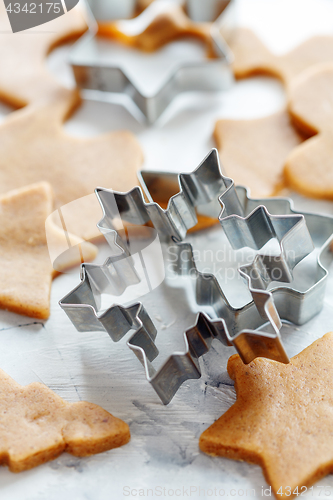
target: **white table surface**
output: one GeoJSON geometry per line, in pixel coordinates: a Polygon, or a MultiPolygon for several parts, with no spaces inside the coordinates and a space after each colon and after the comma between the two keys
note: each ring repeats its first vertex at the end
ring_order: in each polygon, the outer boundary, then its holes
{"type": "MultiPolygon", "coordinates": [[[[78,272],[59,276],[53,283],[51,299],[51,318],[44,323],[4,311],[0,311],[0,367],[21,384],[40,380],[68,401],[88,400],[99,405],[129,423],[132,436],[130,443],[121,448],[81,460],[65,453],[54,461],[18,475],[0,467],[0,498],[6,500],[104,500],[128,498],[168,498],[175,497],[199,499],[211,496],[215,498],[229,498],[254,497],[262,497],[262,487],[267,488],[260,467],[220,458],[211,458],[198,451],[198,440],[201,433],[235,401],[234,388],[226,372],[226,361],[235,350],[217,344],[201,361],[202,379],[185,382],[169,406],[163,406],[145,379],[143,369],[124,341],[114,345],[106,333],[78,333],[58,305],[58,301],[79,282],[78,272]]],[[[189,171],[196,167],[214,144],[212,137],[215,121],[220,118],[253,118],[270,114],[282,108],[286,102],[282,84],[271,78],[257,77],[237,82],[228,91],[213,95],[179,96],[158,123],[151,127],[138,122],[125,108],[116,103],[86,102],[64,126],[69,134],[87,137],[118,129],[129,129],[138,137],[145,155],[144,168],[160,170],[189,171]]],[[[238,0],[238,23],[253,28],[271,49],[278,53],[286,51],[311,35],[321,33],[333,33],[333,0],[238,0]]],[[[184,315],[181,289],[175,289],[160,307],[159,294],[146,298],[147,306],[159,328],[158,343],[162,360],[171,352],[182,349],[182,332],[193,323],[195,313],[187,309],[184,315]]],[[[333,280],[330,276],[323,310],[316,318],[301,327],[284,327],[282,334],[288,353],[292,356],[333,328],[333,280]]],[[[48,65],[58,79],[68,84],[73,81],[66,61],[68,47],[56,50],[49,58],[48,65]]],[[[333,214],[333,203],[307,200],[295,194],[296,207],[333,214]]],[[[333,478],[328,476],[317,485],[327,486],[328,498],[333,497],[333,478]]],[[[324,491],[315,488],[303,498],[323,498],[324,491]]],[[[0,120],[13,110],[1,104],[0,120]]],[[[98,259],[102,262],[107,250],[105,244],[98,259]]]]}

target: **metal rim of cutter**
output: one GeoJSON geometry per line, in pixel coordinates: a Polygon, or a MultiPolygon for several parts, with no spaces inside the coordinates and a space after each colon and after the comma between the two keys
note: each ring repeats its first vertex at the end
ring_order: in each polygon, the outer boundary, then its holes
{"type": "MultiPolygon", "coordinates": [[[[111,60],[106,62],[100,55],[96,41],[96,23],[92,21],[90,31],[82,37],[72,47],[69,58],[78,87],[87,91],[94,91],[92,98],[102,99],[109,93],[125,94],[135,105],[145,117],[148,123],[152,124],[159,118],[176,96],[180,93],[188,91],[220,91],[229,87],[233,79],[230,67],[233,57],[231,52],[220,32],[224,16],[228,14],[227,10],[233,8],[234,0],[231,0],[226,12],[221,14],[221,20],[217,23],[212,24],[210,31],[211,43],[217,58],[197,62],[183,63],[173,66],[164,80],[156,91],[154,95],[149,95],[139,90],[136,84],[120,64],[112,64],[111,60]]],[[[143,15],[153,7],[154,2],[144,11],[143,15]]],[[[166,3],[166,9],[170,8],[170,4],[166,3]]]]}
{"type": "MultiPolygon", "coordinates": [[[[295,223],[296,232],[292,232],[288,235],[287,227],[283,228],[284,224],[278,223],[282,216],[288,216],[289,224],[294,225],[293,218],[301,216],[304,220],[312,241],[318,252],[317,259],[316,282],[304,291],[280,286],[270,289],[279,305],[277,308],[282,318],[295,324],[303,324],[308,321],[320,311],[323,301],[328,268],[333,258],[331,250],[333,243],[333,216],[301,211],[295,211],[292,200],[286,198],[274,197],[262,199],[251,198],[249,189],[242,186],[235,186],[232,180],[223,176],[219,167],[215,171],[215,175],[210,181],[213,187],[217,192],[223,185],[225,192],[218,198],[222,208],[219,217],[220,222],[232,246],[236,249],[246,245],[255,249],[260,248],[268,239],[269,234],[276,232],[280,243],[282,262],[286,275],[286,282],[292,279],[292,269],[311,249],[311,243],[308,237],[304,222],[299,219],[297,227],[295,223]],[[242,224],[241,239],[234,239],[234,223],[242,224]],[[264,240],[256,231],[257,224],[264,228],[266,236],[264,240]],[[285,295],[289,297],[290,305],[283,305],[285,295]],[[244,233],[247,224],[249,232],[244,233]],[[287,239],[282,236],[285,231],[287,239]]],[[[150,184],[151,176],[158,178],[167,176],[178,179],[179,193],[171,197],[166,214],[168,218],[168,229],[175,240],[181,240],[185,237],[187,230],[194,226],[197,221],[194,206],[198,204],[192,196],[183,192],[182,184],[189,185],[191,176],[195,175],[204,163],[208,161],[216,168],[219,163],[218,151],[214,148],[194,172],[187,174],[180,174],[143,171],[139,172],[139,179],[146,198],[153,207],[155,205],[146,184],[150,184]],[[186,217],[178,217],[181,210],[181,202],[186,204],[186,217]]],[[[267,288],[271,280],[268,273],[267,280],[263,279],[261,285],[267,288]]],[[[239,269],[246,280],[247,271],[246,266],[239,269]]],[[[207,197],[207,187],[202,188],[202,195],[207,197]]],[[[200,190],[193,182],[193,188],[200,195],[200,190]]],[[[200,185],[204,184],[201,178],[200,185]]]]}

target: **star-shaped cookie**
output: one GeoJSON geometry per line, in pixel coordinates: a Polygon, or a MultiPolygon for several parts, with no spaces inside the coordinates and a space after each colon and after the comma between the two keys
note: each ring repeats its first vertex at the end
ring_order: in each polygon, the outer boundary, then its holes
{"type": "MultiPolygon", "coordinates": [[[[0,307],[21,314],[42,319],[48,318],[50,310],[50,291],[52,278],[57,274],[53,269],[49,254],[45,231],[45,221],[52,211],[53,207],[53,195],[51,187],[48,183],[43,182],[9,192],[0,197],[0,257],[1,271],[0,307]]],[[[64,248],[67,249],[66,236],[56,225],[49,221],[48,228],[48,242],[57,255],[62,254],[61,264],[63,268],[86,261],[92,260],[96,256],[97,250],[95,246],[85,242],[83,244],[76,236],[70,235],[70,239],[72,247],[67,253],[63,253],[64,248]]]]}
{"type": "Polygon", "coordinates": [[[200,436],[200,449],[206,453],[259,464],[262,468],[266,479],[277,498],[291,498],[300,493],[316,481],[333,471],[333,380],[333,333],[328,333],[292,359],[287,365],[261,358],[257,359],[248,365],[244,365],[238,355],[231,356],[228,363],[228,373],[235,382],[237,402],[200,436]]]}
{"type": "MultiPolygon", "coordinates": [[[[296,187],[284,173],[284,166],[290,152],[302,143],[305,137],[293,127],[287,109],[276,114],[255,120],[221,120],[217,122],[214,134],[226,173],[234,179],[236,183],[250,187],[252,195],[260,197],[275,195],[287,184],[296,187]]],[[[236,78],[243,78],[259,74],[265,74],[274,76],[282,80],[289,92],[292,86],[291,82],[301,73],[308,68],[324,61],[333,61],[333,36],[318,36],[310,38],[291,51],[283,55],[273,55],[250,29],[238,28],[230,42],[234,56],[233,69],[236,78]]],[[[311,194],[311,182],[310,187],[305,194],[311,194]]],[[[322,183],[327,185],[327,179],[322,183]]]]}
{"type": "Polygon", "coordinates": [[[37,105],[29,106],[10,114],[0,126],[0,193],[45,180],[50,183],[54,192],[56,209],[75,201],[66,210],[66,230],[87,240],[100,235],[96,225],[103,215],[94,193],[94,189],[99,186],[120,191],[127,191],[137,185],[137,170],[142,164],[142,151],[135,137],[128,131],[118,131],[91,138],[76,138],[66,135],[62,125],[69,108],[68,93],[60,91],[57,98],[42,106],[37,105]]]}
{"type": "Polygon", "coordinates": [[[254,197],[263,197],[275,195],[284,186],[283,171],[285,161],[289,153],[296,147],[303,142],[303,137],[293,126],[286,110],[268,116],[251,120],[230,120],[224,119],[217,122],[215,127],[214,136],[220,155],[221,161],[227,175],[234,179],[236,184],[247,186],[254,197]]]}
{"type": "Polygon", "coordinates": [[[79,10],[75,8],[64,15],[48,23],[44,26],[27,30],[21,33],[12,34],[4,3],[0,1],[0,99],[15,107],[21,107],[31,104],[35,104],[47,101],[55,94],[64,89],[47,69],[45,62],[47,55],[52,49],[60,44],[80,36],[88,28],[79,10]]]}
{"type": "Polygon", "coordinates": [[[231,43],[231,48],[234,55],[233,69],[234,73],[237,78],[243,78],[258,74],[266,74],[274,76],[282,80],[287,87],[294,78],[308,68],[317,64],[327,62],[333,62],[333,36],[316,36],[308,39],[288,53],[281,55],[276,55],[270,52],[251,30],[246,28],[239,28],[235,33],[231,43]]]}
{"type": "Polygon", "coordinates": [[[68,452],[76,456],[82,457],[106,451],[126,444],[130,438],[130,432],[127,424],[96,405],[88,402],[68,403],[47,387],[40,383],[33,383],[24,387],[17,383],[0,369],[0,465],[7,465],[12,472],[20,472],[54,459],[64,451],[68,452]]]}
{"type": "Polygon", "coordinates": [[[295,80],[291,86],[289,94],[289,111],[293,119],[300,129],[315,135],[293,150],[286,159],[284,172],[288,184],[294,189],[307,196],[333,200],[333,194],[333,66],[332,62],[331,64],[318,65],[308,70],[295,80]]]}

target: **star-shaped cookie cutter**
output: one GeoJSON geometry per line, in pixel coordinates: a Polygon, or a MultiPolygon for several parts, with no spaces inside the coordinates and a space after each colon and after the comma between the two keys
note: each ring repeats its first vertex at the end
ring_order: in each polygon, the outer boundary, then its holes
{"type": "Polygon", "coordinates": [[[104,266],[83,265],[80,285],[59,303],[79,331],[105,330],[116,342],[135,326],[136,331],[127,344],[132,349],[144,366],[147,378],[165,405],[169,403],[181,384],[189,378],[199,378],[201,374],[198,358],[209,350],[212,340],[217,339],[226,345],[234,345],[244,361],[248,363],[258,356],[264,356],[284,362],[289,362],[278,333],[281,326],[279,314],[282,318],[299,324],[303,323],[319,312],[322,302],[327,272],[326,267],[331,259],[330,245],[333,229],[333,218],[312,214],[296,214],[288,199],[273,199],[265,200],[271,211],[280,212],[285,215],[270,215],[262,204],[264,200],[252,200],[244,187],[235,188],[232,180],[223,176],[220,171],[217,151],[213,150],[192,174],[179,174],[179,192],[171,198],[165,211],[151,199],[149,188],[153,180],[174,180],[175,174],[141,172],[141,178],[148,202],[144,200],[141,188],[135,188],[128,193],[116,193],[102,189],[95,190],[105,214],[98,226],[114,251],[119,254],[109,259],[104,266]],[[198,314],[196,324],[184,333],[186,352],[173,354],[157,372],[151,362],[158,354],[155,344],[156,329],[140,302],[125,308],[115,305],[99,315],[96,299],[111,284],[113,292],[120,294],[129,284],[137,282],[138,278],[130,259],[126,244],[112,228],[114,217],[120,215],[126,222],[140,224],[150,222],[166,240],[173,241],[179,257],[173,267],[177,275],[195,275],[194,286],[197,306],[212,306],[217,318],[213,319],[203,312],[198,314]],[[219,219],[235,249],[246,245],[260,249],[272,236],[279,240],[282,255],[273,261],[264,255],[257,256],[253,264],[253,276],[248,266],[240,270],[247,277],[253,300],[241,308],[235,309],[230,305],[215,276],[198,271],[190,244],[181,242],[189,228],[196,224],[196,206],[209,215],[214,215],[219,206],[218,197],[223,208],[219,219]],[[282,281],[290,281],[292,277],[292,268],[314,248],[303,218],[309,222],[311,234],[320,250],[317,259],[317,282],[304,292],[278,285],[270,291],[265,290],[270,281],[275,278],[272,273],[275,268],[284,271],[277,277],[282,281]],[[272,325],[273,333],[258,331],[267,321],[272,325]],[[184,261],[180,257],[186,251],[189,257],[184,261]],[[141,316],[135,316],[138,311],[141,316]]]}
{"type": "MultiPolygon", "coordinates": [[[[227,31],[230,31],[230,11],[233,6],[234,0],[230,1],[228,6],[221,15],[218,24],[212,24],[206,41],[217,58],[194,61],[185,61],[173,64],[167,74],[159,84],[157,89],[152,93],[144,92],[128,72],[123,62],[115,61],[113,50],[106,50],[101,45],[96,34],[97,28],[92,25],[90,31],[81,38],[74,46],[70,54],[70,61],[78,87],[87,91],[93,91],[93,98],[97,97],[103,99],[109,93],[123,94],[130,98],[149,123],[155,122],[179,93],[190,91],[220,91],[229,87],[233,79],[230,64],[232,60],[232,54],[221,34],[223,27],[223,19],[226,18],[227,31]]],[[[124,28],[136,34],[143,32],[158,15],[171,11],[177,7],[177,3],[164,0],[154,1],[141,15],[134,19],[123,20],[124,28]]]]}
{"type": "MultiPolygon", "coordinates": [[[[126,19],[134,17],[137,12],[140,3],[136,0],[122,0],[120,3],[119,0],[87,0],[88,4],[95,19],[99,21],[103,20],[107,21],[119,19],[126,19]]],[[[221,14],[229,5],[234,0],[205,0],[204,2],[201,0],[170,0],[183,7],[190,19],[196,22],[214,22],[218,20],[221,14]]]]}
{"type": "Polygon", "coordinates": [[[162,209],[153,208],[158,204],[153,204],[149,212],[154,218],[154,212],[158,213],[157,219],[163,218],[163,224],[158,220],[154,223],[155,227],[167,228],[171,237],[179,241],[184,239],[188,230],[197,223],[196,207],[200,207],[200,213],[214,217],[219,212],[219,220],[233,248],[239,249],[245,246],[258,250],[268,241],[270,236],[279,240],[282,254],[274,258],[273,271],[278,275],[272,276],[269,268],[270,260],[266,255],[259,256],[248,266],[241,266],[240,271],[245,279],[249,279],[246,275],[251,274],[250,284],[265,290],[273,280],[289,283],[292,279],[292,270],[301,259],[300,256],[311,251],[307,235],[303,233],[302,224],[298,226],[293,222],[295,216],[304,218],[316,251],[316,274],[315,283],[301,292],[293,288],[280,286],[272,288],[271,293],[276,296],[277,307],[280,315],[283,319],[299,325],[306,323],[321,310],[328,273],[328,268],[333,258],[333,216],[294,210],[292,201],[287,198],[272,197],[265,199],[251,198],[249,190],[242,186],[234,186],[233,181],[221,174],[217,149],[213,149],[195,171],[189,174],[183,174],[141,171],[139,177],[147,201],[154,202],[150,192],[155,192],[155,197],[159,197],[158,191],[160,186],[171,184],[174,191],[179,190],[169,201],[168,208],[161,217],[162,209]],[[212,209],[214,191],[222,208],[222,212],[219,207],[212,209]],[[207,209],[204,204],[208,199],[212,199],[207,209]],[[264,263],[266,272],[259,273],[264,263]],[[223,195],[218,195],[219,189],[224,190],[223,195]],[[290,299],[284,302],[285,295],[290,299]],[[205,169],[208,162],[209,168],[205,169]]]}

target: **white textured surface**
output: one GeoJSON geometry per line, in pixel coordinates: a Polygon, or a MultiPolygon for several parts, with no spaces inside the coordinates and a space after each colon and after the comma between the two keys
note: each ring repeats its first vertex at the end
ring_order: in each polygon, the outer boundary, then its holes
{"type": "MultiPolygon", "coordinates": [[[[233,386],[225,370],[228,357],[234,351],[217,344],[201,361],[203,377],[184,384],[169,406],[164,407],[145,380],[142,367],[123,341],[115,345],[105,333],[78,333],[58,306],[58,300],[79,282],[78,274],[62,275],[54,281],[51,300],[52,310],[50,319],[43,324],[8,312],[0,311],[0,367],[22,384],[40,380],[68,401],[88,400],[101,406],[130,424],[132,439],[125,447],[86,459],[80,459],[64,454],[55,461],[18,475],[11,474],[6,468],[0,468],[0,498],[6,500],[105,500],[126,498],[127,491],[144,498],[171,498],[172,492],[179,497],[197,499],[208,497],[210,488],[217,488],[215,497],[221,498],[220,489],[230,498],[251,497],[250,490],[255,489],[256,497],[262,497],[262,486],[267,487],[259,467],[223,459],[211,458],[199,452],[198,439],[201,433],[236,400],[233,386]]],[[[223,117],[248,118],[270,114],[284,105],[284,93],[280,84],[271,78],[253,78],[237,83],[227,92],[213,96],[180,96],[158,123],[151,129],[137,122],[125,109],[116,104],[86,102],[65,126],[69,134],[89,136],[121,128],[132,130],[141,142],[145,155],[145,168],[180,171],[192,170],[213,146],[212,133],[216,119],[223,117]]],[[[271,47],[282,52],[313,33],[333,31],[333,1],[326,0],[240,0],[238,5],[240,22],[253,26],[271,47]]],[[[193,322],[194,314],[186,304],[182,290],[174,290],[162,298],[168,286],[164,285],[151,297],[146,297],[145,302],[159,327],[158,344],[163,358],[169,352],[181,348],[183,330],[193,322]]],[[[289,355],[294,355],[314,340],[333,328],[333,280],[329,279],[323,312],[301,328],[284,327],[283,336],[289,355]]],[[[67,51],[64,47],[50,57],[50,67],[61,80],[71,82],[71,77],[65,62],[67,51]]],[[[294,196],[300,208],[332,212],[333,204],[310,201],[294,196]]],[[[333,498],[333,479],[330,475],[318,484],[329,486],[333,498]]],[[[306,498],[323,498],[325,493],[316,488],[306,498]]],[[[1,106],[0,113],[2,117],[11,110],[1,106]]]]}

